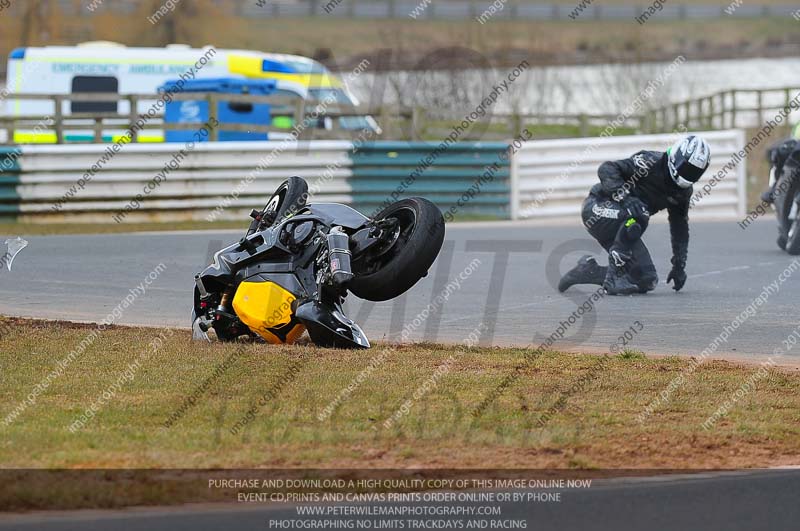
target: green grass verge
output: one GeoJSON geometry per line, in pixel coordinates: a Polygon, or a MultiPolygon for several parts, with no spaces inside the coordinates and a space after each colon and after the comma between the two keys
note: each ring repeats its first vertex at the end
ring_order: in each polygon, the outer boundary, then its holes
{"type": "Polygon", "coordinates": [[[370,467],[581,468],[686,468],[767,466],[795,461],[800,457],[800,374],[775,368],[709,430],[701,424],[759,368],[708,360],[642,424],[636,416],[691,363],[682,358],[652,359],[635,352],[612,358],[550,352],[516,371],[519,377],[476,418],[469,413],[523,362],[525,350],[512,348],[468,348],[427,345],[402,346],[389,350],[380,345],[369,351],[328,350],[306,345],[276,347],[258,344],[207,344],[190,342],[188,332],[178,330],[164,336],[163,346],[152,352],[151,343],[163,330],[115,327],[98,334],[75,359],[8,423],[9,416],[94,328],[90,325],[5,319],[0,322],[0,401],[3,405],[0,450],[2,467],[125,468],[370,467]],[[68,428],[95,402],[97,412],[73,432],[68,428]],[[106,401],[101,398],[127,370],[133,373],[106,401]],[[412,398],[438,371],[439,375],[417,401],[412,398]],[[352,385],[371,362],[374,367],[359,384],[352,385]],[[195,404],[176,414],[192,396],[195,404]],[[227,359],[227,367],[214,375],[227,359]],[[323,414],[333,402],[329,417],[323,414]],[[242,422],[252,412],[252,421],[242,422]]]}

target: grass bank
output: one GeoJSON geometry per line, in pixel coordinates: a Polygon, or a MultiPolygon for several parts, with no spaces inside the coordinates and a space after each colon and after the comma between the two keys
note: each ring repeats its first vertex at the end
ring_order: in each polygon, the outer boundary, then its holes
{"type": "Polygon", "coordinates": [[[681,358],[652,359],[633,352],[611,358],[548,352],[528,365],[523,363],[525,350],[509,348],[464,348],[433,345],[379,346],[365,352],[320,349],[310,345],[275,347],[258,344],[207,344],[190,342],[188,332],[116,327],[92,335],[92,325],[7,319],[0,320],[0,432],[0,462],[6,468],[253,468],[268,467],[291,468],[546,468],[586,470],[600,468],[663,468],[676,469],[760,467],[800,462],[800,374],[773,368],[709,430],[701,425],[758,370],[724,361],[707,361],[642,423],[637,417],[649,403],[691,364],[681,358]],[[520,376],[476,418],[470,412],[515,369],[520,376]]]}

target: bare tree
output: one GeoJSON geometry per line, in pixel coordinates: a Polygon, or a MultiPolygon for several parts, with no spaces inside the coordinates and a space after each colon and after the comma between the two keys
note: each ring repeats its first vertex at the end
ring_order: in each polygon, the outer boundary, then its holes
{"type": "Polygon", "coordinates": [[[169,10],[162,0],[149,0],[141,4],[139,11],[140,28],[137,42],[154,46],[161,46],[173,43],[184,43],[207,44],[227,35],[237,35],[229,26],[234,13],[226,11],[223,6],[218,5],[211,0],[182,0],[174,4],[173,10],[169,10]]]}
{"type": "Polygon", "coordinates": [[[28,46],[33,44],[46,42],[53,37],[51,25],[55,15],[55,2],[52,0],[28,0],[22,7],[22,14],[20,22],[20,41],[23,46],[28,46]]]}

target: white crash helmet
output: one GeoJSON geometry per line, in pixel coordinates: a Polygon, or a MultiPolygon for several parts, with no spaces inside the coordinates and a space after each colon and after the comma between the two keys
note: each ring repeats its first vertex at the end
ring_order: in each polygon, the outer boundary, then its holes
{"type": "Polygon", "coordinates": [[[708,143],[698,136],[690,135],[676,142],[667,152],[668,166],[671,177],[677,186],[684,188],[689,188],[700,179],[710,165],[711,153],[708,143]]]}

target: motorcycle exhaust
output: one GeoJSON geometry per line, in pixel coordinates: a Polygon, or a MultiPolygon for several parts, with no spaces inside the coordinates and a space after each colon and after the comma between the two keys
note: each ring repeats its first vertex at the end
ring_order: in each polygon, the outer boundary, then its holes
{"type": "Polygon", "coordinates": [[[349,248],[349,236],[343,231],[341,227],[335,227],[326,235],[329,253],[328,254],[331,274],[333,282],[336,286],[342,286],[349,282],[354,276],[351,267],[351,252],[349,248]]]}

